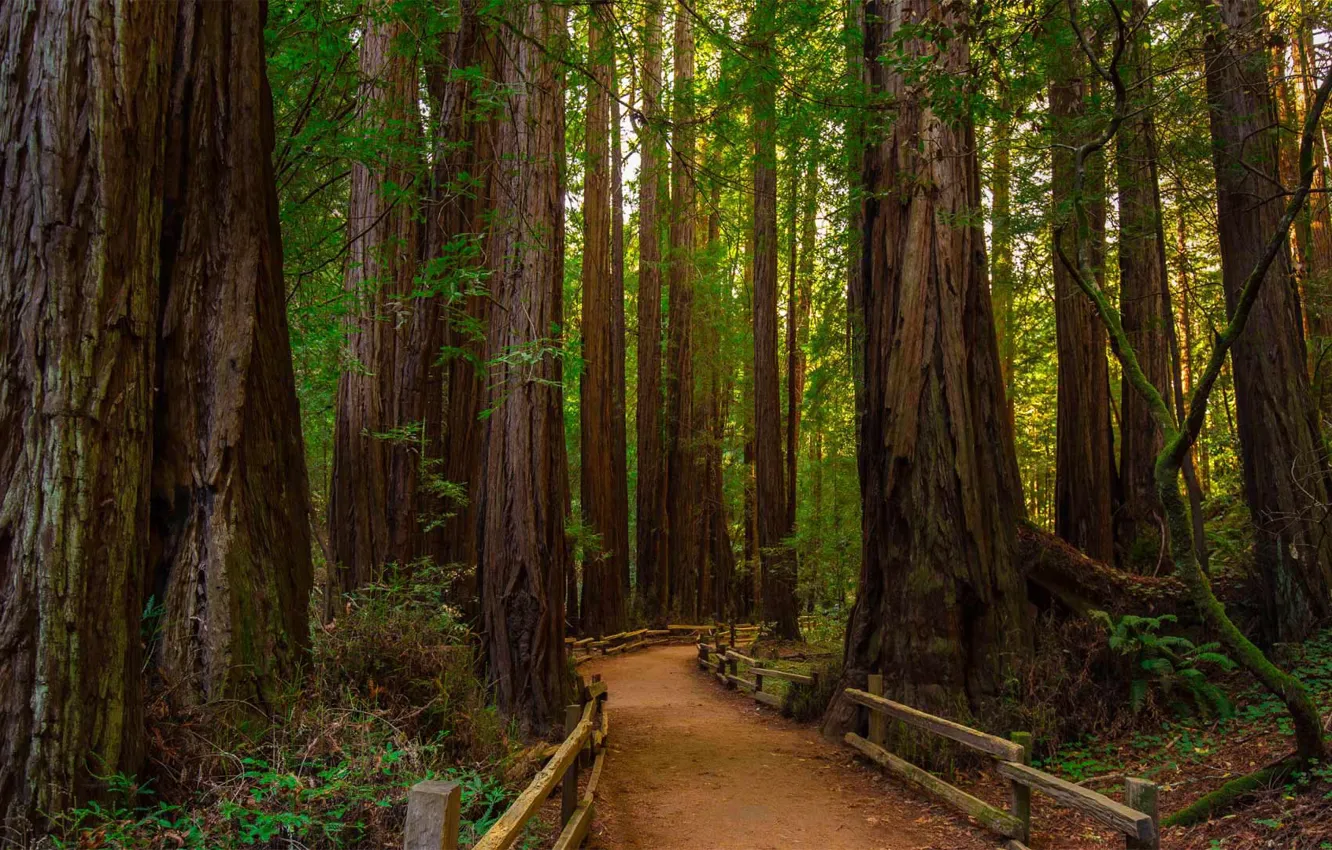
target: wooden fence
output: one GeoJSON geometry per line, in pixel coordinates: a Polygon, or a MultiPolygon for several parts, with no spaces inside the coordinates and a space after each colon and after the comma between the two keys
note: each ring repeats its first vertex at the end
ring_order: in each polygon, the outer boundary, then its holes
{"type": "Polygon", "coordinates": [[[1159,848],[1157,785],[1140,779],[1126,780],[1126,805],[1030,766],[1031,734],[1016,732],[1007,740],[917,710],[882,697],[882,676],[869,676],[869,691],[845,689],[846,698],[868,710],[868,739],[849,732],[844,740],[859,752],[930,795],[950,805],[994,831],[1010,839],[1006,846],[1012,850],[1025,850],[1025,842],[1030,840],[1031,791],[1036,790],[1126,835],[1126,848],[1159,848]],[[994,807],[884,749],[888,720],[894,720],[963,745],[996,761],[996,771],[1009,782],[1010,805],[1007,811],[994,807]]]}
{"type": "MultiPolygon", "coordinates": [[[[543,768],[514,802],[474,846],[472,850],[506,850],[514,845],[522,835],[525,826],[558,785],[561,789],[561,821],[563,828],[554,845],[554,850],[577,850],[588,835],[594,814],[594,795],[604,764],[609,727],[608,714],[604,706],[608,688],[594,675],[592,682],[583,688],[584,703],[566,707],[565,724],[568,734],[543,768]],[[590,766],[591,771],[580,796],[579,770],[590,766]]],[[[410,791],[404,838],[404,850],[458,850],[461,804],[461,785],[456,782],[427,781],[416,784],[410,791]]]]}
{"type": "Polygon", "coordinates": [[[648,647],[672,642],[691,643],[713,633],[715,627],[707,625],[669,624],[665,629],[640,629],[607,636],[576,639],[572,637],[566,638],[566,645],[576,664],[580,665],[601,657],[625,653],[648,647]]]}
{"type": "Polygon", "coordinates": [[[774,707],[781,707],[781,700],[777,695],[763,690],[765,680],[777,679],[814,687],[818,684],[818,673],[804,674],[764,667],[760,661],[730,649],[721,644],[699,643],[699,668],[712,671],[719,681],[729,688],[739,688],[749,691],[756,701],[774,707]],[[739,675],[739,662],[747,664],[753,679],[745,679],[739,675]]]}

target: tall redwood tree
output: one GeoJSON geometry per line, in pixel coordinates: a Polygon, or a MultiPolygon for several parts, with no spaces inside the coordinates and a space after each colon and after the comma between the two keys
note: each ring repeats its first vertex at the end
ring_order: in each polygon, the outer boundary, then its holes
{"type": "MultiPolygon", "coordinates": [[[[846,683],[862,684],[869,673],[883,673],[888,693],[926,711],[964,717],[1000,693],[1007,674],[1029,650],[1025,586],[1016,558],[1016,532],[1023,510],[1012,437],[1008,426],[985,267],[984,233],[979,223],[980,190],[972,119],[952,102],[928,102],[929,86],[910,85],[904,74],[917,61],[931,63],[931,74],[962,75],[969,66],[965,7],[932,0],[905,0],[896,19],[876,0],[866,4],[865,50],[872,90],[897,104],[898,116],[885,138],[871,139],[863,162],[865,276],[859,309],[865,320],[866,403],[861,442],[864,556],[857,599],[851,614],[845,645],[846,683]],[[956,34],[940,47],[896,29],[909,23],[956,34]],[[888,56],[900,48],[907,68],[888,56]]],[[[833,732],[855,724],[856,707],[838,698],[824,726],[833,732]]]]}
{"type": "Polygon", "coordinates": [[[581,444],[581,503],[586,525],[598,536],[598,544],[586,547],[583,565],[582,596],[578,622],[584,634],[601,635],[621,632],[625,624],[625,600],[622,580],[628,569],[628,524],[622,402],[617,414],[617,400],[623,397],[623,336],[616,333],[623,325],[623,292],[617,293],[611,264],[610,105],[613,65],[613,5],[601,3],[590,7],[588,24],[589,78],[585,126],[585,167],[583,205],[582,324],[584,367],[580,388],[581,444]]]}
{"type": "Polygon", "coordinates": [[[565,141],[562,67],[549,49],[565,38],[565,7],[542,2],[506,3],[489,31],[496,46],[496,77],[504,92],[503,113],[495,128],[494,204],[487,250],[493,306],[487,351],[489,369],[478,504],[478,552],[485,657],[500,710],[530,732],[543,733],[565,707],[564,595],[566,575],[572,567],[565,533],[568,486],[564,431],[560,329],[563,325],[564,193],[562,158],[565,141]]]}

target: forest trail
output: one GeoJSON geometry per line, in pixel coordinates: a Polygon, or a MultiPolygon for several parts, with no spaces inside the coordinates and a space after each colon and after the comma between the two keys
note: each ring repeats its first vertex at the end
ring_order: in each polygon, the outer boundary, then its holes
{"type": "Polygon", "coordinates": [[[656,648],[592,663],[584,670],[601,675],[608,685],[611,728],[608,756],[597,803],[597,816],[588,846],[597,850],[789,850],[794,847],[827,850],[966,850],[995,847],[980,832],[896,783],[856,763],[850,752],[822,739],[816,729],[795,724],[739,694],[727,691],[697,668],[694,646],[656,648]]]}

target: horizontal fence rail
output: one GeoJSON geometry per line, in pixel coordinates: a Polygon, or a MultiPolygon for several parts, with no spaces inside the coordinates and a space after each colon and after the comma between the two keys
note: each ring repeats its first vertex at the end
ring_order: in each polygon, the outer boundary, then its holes
{"type": "Polygon", "coordinates": [[[765,680],[781,680],[816,688],[819,680],[817,673],[803,674],[764,667],[759,660],[727,648],[721,643],[711,644],[702,642],[698,644],[700,669],[708,670],[727,688],[738,688],[748,691],[754,700],[774,708],[780,708],[782,703],[778,695],[764,690],[765,680]],[[744,679],[739,673],[740,662],[746,663],[751,679],[744,679]]]}
{"type": "Polygon", "coordinates": [[[1125,804],[1030,766],[1031,735],[1024,732],[1014,732],[1008,741],[882,697],[882,676],[869,676],[869,691],[847,688],[843,693],[848,700],[868,710],[868,738],[848,732],[843,740],[855,750],[937,799],[966,814],[993,831],[1010,839],[1006,846],[1010,850],[1023,850],[1030,839],[1031,791],[1038,791],[1060,804],[1076,810],[1125,835],[1126,848],[1159,848],[1157,785],[1141,779],[1127,779],[1125,804]],[[1010,802],[1008,811],[993,806],[892,753],[885,748],[887,722],[891,720],[949,739],[996,761],[996,772],[1009,782],[1010,802]]]}
{"type": "Polygon", "coordinates": [[[640,649],[670,643],[684,644],[693,643],[714,632],[714,627],[709,625],[672,624],[663,629],[640,629],[602,637],[566,638],[566,646],[578,666],[598,658],[631,652],[640,649]]]}
{"type": "MultiPolygon", "coordinates": [[[[527,824],[558,786],[561,790],[561,833],[553,846],[555,850],[578,850],[589,832],[595,808],[595,791],[603,768],[609,731],[609,720],[605,705],[608,687],[595,675],[592,682],[583,687],[583,704],[567,706],[565,717],[566,737],[554,750],[545,766],[540,770],[525,789],[474,846],[472,850],[507,850],[515,845],[527,824]],[[579,782],[580,768],[590,766],[590,772],[580,797],[579,782]]],[[[404,833],[404,850],[459,850],[461,787],[457,782],[423,781],[414,786],[409,793],[407,818],[404,833]]]]}

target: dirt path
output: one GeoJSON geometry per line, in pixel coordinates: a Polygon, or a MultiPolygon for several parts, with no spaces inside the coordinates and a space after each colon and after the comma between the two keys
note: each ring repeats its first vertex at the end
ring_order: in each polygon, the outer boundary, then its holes
{"type": "Polygon", "coordinates": [[[797,725],[741,695],[727,691],[697,668],[695,647],[656,648],[595,663],[582,669],[601,674],[609,686],[611,727],[610,750],[598,796],[598,812],[589,846],[603,850],[780,850],[803,848],[822,850],[990,850],[998,844],[890,780],[857,764],[848,751],[822,740],[815,730],[797,725]]]}

